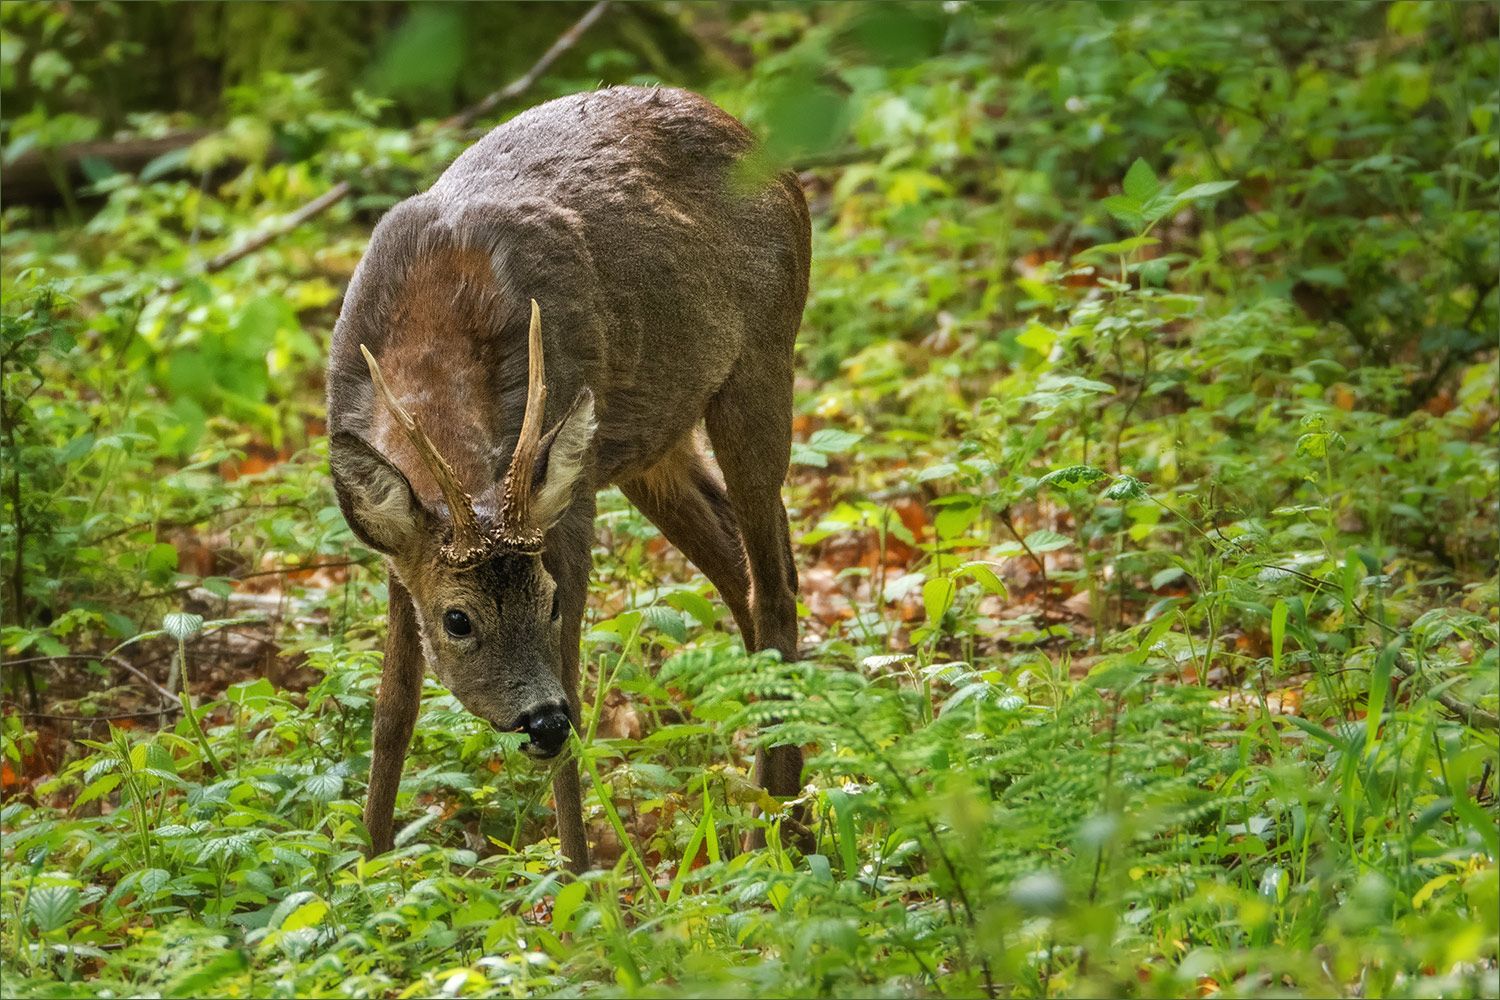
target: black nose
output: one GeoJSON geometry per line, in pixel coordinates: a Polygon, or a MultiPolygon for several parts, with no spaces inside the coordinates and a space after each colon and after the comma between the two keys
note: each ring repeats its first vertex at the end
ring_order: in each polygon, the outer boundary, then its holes
{"type": "Polygon", "coordinates": [[[567,740],[571,729],[571,724],[566,706],[554,705],[533,712],[526,719],[523,730],[530,738],[530,744],[524,748],[533,755],[543,758],[552,758],[560,752],[567,740]]]}

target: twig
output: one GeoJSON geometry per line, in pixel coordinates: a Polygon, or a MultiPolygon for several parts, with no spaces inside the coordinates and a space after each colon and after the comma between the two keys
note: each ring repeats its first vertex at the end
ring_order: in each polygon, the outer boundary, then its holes
{"type": "MultiPolygon", "coordinates": [[[[283,575],[326,568],[338,568],[348,566],[365,566],[370,564],[372,558],[284,566],[267,570],[263,570],[227,578],[233,583],[257,577],[283,575]]],[[[153,600],[172,596],[193,590],[201,586],[201,582],[181,585],[167,590],[141,595],[139,600],[153,600]]]]}
{"type": "MultiPolygon", "coordinates": [[[[1425,693],[1442,705],[1462,718],[1465,723],[1475,729],[1500,730],[1500,716],[1464,702],[1443,692],[1434,692],[1429,689],[1425,693]]],[[[1415,680],[1422,686],[1427,686],[1427,682],[1421,671],[1415,667],[1398,652],[1395,656],[1394,665],[1407,678],[1415,680]]]]}
{"type": "MultiPolygon", "coordinates": [[[[95,722],[142,718],[158,718],[163,714],[163,708],[150,711],[119,713],[91,716],[58,715],[24,710],[19,713],[26,718],[55,722],[95,722]]],[[[165,711],[175,711],[180,710],[172,706],[166,706],[165,711]]]]}
{"type": "Polygon", "coordinates": [[[465,128],[503,102],[514,98],[529,89],[557,58],[573,46],[587,29],[597,22],[611,5],[610,0],[598,0],[574,25],[565,31],[525,74],[466,109],[441,122],[439,129],[460,129],[465,128]]]}
{"type": "Polygon", "coordinates": [[[158,714],[165,709],[174,705],[180,707],[181,703],[179,699],[129,662],[117,655],[109,654],[92,655],[84,654],[60,654],[25,658],[6,661],[3,666],[11,666],[42,662],[65,661],[86,661],[107,662],[122,669],[141,680],[156,692],[163,701],[163,708],[150,714],[158,714]]]}
{"type": "MultiPolygon", "coordinates": [[[[573,46],[585,31],[600,18],[610,5],[610,0],[599,0],[540,57],[525,74],[503,88],[492,93],[473,106],[441,122],[438,129],[463,128],[500,103],[525,93],[561,54],[573,46]]],[[[285,235],[344,199],[352,192],[349,181],[340,181],[326,192],[308,202],[275,225],[249,238],[239,245],[210,259],[198,273],[209,274],[218,272],[285,235]]],[[[170,279],[158,286],[160,291],[170,293],[182,288],[180,280],[170,279]]]]}

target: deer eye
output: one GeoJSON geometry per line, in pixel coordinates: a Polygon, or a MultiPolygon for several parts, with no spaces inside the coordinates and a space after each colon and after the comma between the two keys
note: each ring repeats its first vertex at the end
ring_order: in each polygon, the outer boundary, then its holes
{"type": "Polygon", "coordinates": [[[550,615],[552,620],[555,621],[560,617],[560,610],[559,595],[555,589],[552,601],[550,615]]]}
{"type": "Polygon", "coordinates": [[[450,636],[457,637],[464,637],[469,635],[472,630],[470,620],[464,612],[456,609],[449,609],[443,616],[444,627],[450,636]]]}

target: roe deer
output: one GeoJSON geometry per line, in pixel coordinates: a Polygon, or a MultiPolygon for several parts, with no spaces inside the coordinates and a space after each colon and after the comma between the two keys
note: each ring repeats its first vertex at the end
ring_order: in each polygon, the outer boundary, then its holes
{"type": "MultiPolygon", "coordinates": [[[[391,849],[395,797],[418,710],[424,662],[470,712],[501,730],[526,732],[531,757],[554,758],[579,722],[579,661],[597,490],[613,483],[708,577],[730,609],[748,648],[796,657],[796,574],[780,490],[789,465],[794,343],[809,286],[810,224],[804,196],[793,172],[749,182],[739,166],[756,142],[745,126],[702,97],[675,89],[620,87],[545,102],[497,128],[459,156],[430,189],[397,205],[379,222],[348,289],[332,338],[327,385],[331,471],[344,517],[359,540],[387,557],[389,620],[364,818],[375,854],[391,849]],[[693,439],[702,417],[723,478],[711,474],[693,439]]],[[[555,770],[554,786],[561,850],[574,872],[588,868],[577,763],[569,760],[555,770]]],[[[800,788],[801,749],[782,745],[757,754],[755,777],[773,796],[794,796],[800,788]]]]}

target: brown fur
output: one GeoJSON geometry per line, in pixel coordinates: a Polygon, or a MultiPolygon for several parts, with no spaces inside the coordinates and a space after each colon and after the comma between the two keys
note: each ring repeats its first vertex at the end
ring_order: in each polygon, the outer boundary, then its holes
{"type": "MultiPolygon", "coordinates": [[[[749,190],[740,181],[739,161],[754,145],[745,127],[699,96],[671,89],[615,88],[544,103],[498,128],[461,155],[430,190],[395,207],[379,224],[348,291],[331,347],[329,373],[330,463],[345,516],[361,539],[386,553],[391,571],[391,618],[366,813],[374,851],[389,849],[395,791],[417,706],[421,662],[426,661],[469,710],[504,729],[562,699],[578,724],[579,640],[590,569],[595,490],[614,482],[718,587],[750,647],[796,657],[795,575],[780,490],[789,462],[794,341],[807,291],[811,238],[806,206],[795,176],[785,173],[749,190]],[[539,302],[547,392],[543,426],[556,429],[536,465],[537,484],[571,491],[572,502],[548,524],[541,557],[505,553],[467,571],[444,566],[437,555],[450,522],[435,483],[376,400],[360,344],[373,351],[393,391],[458,475],[482,522],[495,524],[503,499],[497,487],[515,449],[527,396],[529,300],[539,302]],[[692,438],[702,419],[724,478],[711,475],[692,438]],[[460,641],[444,631],[445,613],[464,609],[476,631],[460,641]],[[594,408],[570,410],[589,390],[594,408]]],[[[554,787],[563,852],[577,871],[588,865],[576,766],[557,770],[554,787]]],[[[757,760],[757,774],[773,795],[794,795],[800,786],[801,752],[782,746],[757,760]]]]}

